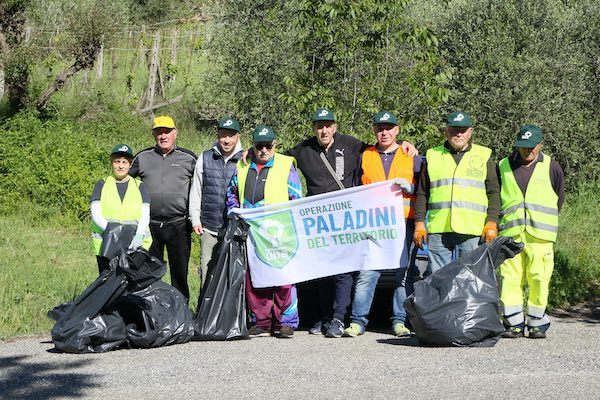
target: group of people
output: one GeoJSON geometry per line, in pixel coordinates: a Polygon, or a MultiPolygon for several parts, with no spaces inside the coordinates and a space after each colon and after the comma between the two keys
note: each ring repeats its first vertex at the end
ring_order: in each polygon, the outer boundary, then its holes
{"type": "MultiPolygon", "coordinates": [[[[506,330],[503,337],[515,338],[524,336],[526,330],[530,338],[544,338],[551,323],[545,315],[550,277],[553,270],[553,249],[558,227],[558,215],[564,199],[563,173],[559,164],[541,151],[543,135],[539,126],[525,125],[518,131],[512,155],[495,164],[489,148],[472,143],[473,128],[469,114],[455,111],[448,116],[444,144],[428,150],[425,157],[419,156],[414,146],[397,138],[400,127],[394,112],[382,111],[373,116],[372,125],[376,143],[371,145],[337,131],[337,119],[331,109],[318,108],[312,117],[314,135],[282,153],[277,152],[277,135],[272,126],[260,125],[252,132],[252,147],[244,152],[240,143],[240,123],[234,117],[219,120],[214,146],[198,155],[176,145],[177,131],[172,117],[161,116],[154,119],[152,130],[156,145],[140,152],[134,157],[130,146],[117,144],[111,153],[113,175],[97,182],[91,200],[93,241],[100,271],[108,268],[108,260],[101,256],[102,241],[109,223],[137,225],[129,249],[144,247],[155,257],[164,260],[164,248],[167,248],[172,285],[189,299],[187,278],[192,232],[200,236],[201,248],[199,273],[202,285],[217,257],[219,241],[226,227],[228,211],[236,207],[253,208],[302,198],[299,170],[305,178],[308,196],[394,179],[399,184],[406,226],[405,260],[414,260],[413,252],[427,244],[429,258],[428,273],[433,273],[464,253],[501,235],[524,243],[524,251],[500,266],[502,315],[506,330]],[[525,283],[529,289],[527,308],[523,307],[525,283]]],[[[317,280],[321,318],[308,332],[332,337],[356,337],[364,333],[380,272],[375,270],[340,274],[317,280]],[[350,307],[349,326],[343,325],[350,307]]],[[[290,339],[298,325],[298,296],[294,285],[255,289],[247,276],[247,293],[251,336],[269,335],[290,339]]],[[[395,287],[392,297],[392,330],[396,336],[410,335],[403,303],[412,290],[414,262],[407,265],[381,265],[382,269],[395,268],[395,287]]]]}

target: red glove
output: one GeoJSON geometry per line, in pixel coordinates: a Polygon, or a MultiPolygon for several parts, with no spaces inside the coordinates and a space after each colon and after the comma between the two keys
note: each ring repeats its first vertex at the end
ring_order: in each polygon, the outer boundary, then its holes
{"type": "Polygon", "coordinates": [[[498,233],[497,225],[496,223],[492,221],[488,221],[485,226],[482,233],[481,237],[486,243],[491,241],[497,237],[498,233]]]}
{"type": "Polygon", "coordinates": [[[416,246],[422,249],[427,240],[427,231],[424,222],[415,222],[415,228],[413,236],[413,240],[416,246]]]}

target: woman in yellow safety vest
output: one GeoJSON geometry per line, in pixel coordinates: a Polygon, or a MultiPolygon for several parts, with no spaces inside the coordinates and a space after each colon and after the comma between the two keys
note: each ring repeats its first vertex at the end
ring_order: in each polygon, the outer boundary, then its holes
{"type": "Polygon", "coordinates": [[[150,220],[150,195],[142,182],[132,178],[128,174],[133,158],[133,152],[130,146],[123,144],[118,144],[112,150],[110,157],[112,169],[112,175],[96,182],[90,201],[90,206],[92,221],[92,234],[93,246],[100,274],[105,270],[109,270],[109,259],[102,256],[103,238],[114,225],[133,225],[137,226],[134,236],[127,249],[134,250],[141,247],[148,249],[152,241],[148,228],[150,220]],[[107,230],[110,222],[111,227],[107,230]]]}

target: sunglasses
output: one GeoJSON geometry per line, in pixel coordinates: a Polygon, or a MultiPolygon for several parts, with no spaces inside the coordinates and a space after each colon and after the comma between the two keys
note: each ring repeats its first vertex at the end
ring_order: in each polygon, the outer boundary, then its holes
{"type": "Polygon", "coordinates": [[[267,148],[265,149],[270,150],[273,148],[274,144],[269,142],[257,142],[259,143],[254,143],[254,146],[257,150],[261,150],[263,148],[267,148]]]}

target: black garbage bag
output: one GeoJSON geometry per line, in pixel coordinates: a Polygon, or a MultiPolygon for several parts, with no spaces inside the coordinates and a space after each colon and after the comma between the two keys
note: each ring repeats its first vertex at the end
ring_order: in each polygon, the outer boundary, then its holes
{"type": "Polygon", "coordinates": [[[476,249],[442,268],[414,285],[414,293],[405,301],[404,306],[419,342],[425,345],[448,346],[471,346],[490,347],[495,345],[504,329],[500,317],[499,294],[495,269],[508,258],[512,258],[522,250],[523,245],[505,237],[499,237],[490,243],[482,245],[476,249]]]}
{"type": "Polygon", "coordinates": [[[219,253],[216,263],[209,268],[209,272],[198,301],[198,310],[195,320],[195,331],[194,340],[228,340],[249,338],[246,320],[245,277],[247,269],[247,256],[246,241],[249,225],[236,214],[230,214],[226,231],[219,248],[219,253]]]}
{"type": "Polygon", "coordinates": [[[166,265],[143,249],[127,253],[123,251],[110,261],[110,269],[104,272],[73,301],[59,305],[48,312],[48,317],[56,321],[51,331],[51,336],[56,348],[61,351],[73,353],[103,352],[126,344],[126,326],[119,314],[111,309],[116,300],[127,293],[149,285],[153,282],[160,279],[166,270],[166,265]]]}
{"type": "Polygon", "coordinates": [[[122,318],[127,328],[126,336],[129,344],[133,347],[149,348],[188,342],[194,334],[194,318],[186,303],[184,296],[175,288],[161,281],[157,281],[145,288],[122,297],[115,302],[114,309],[122,318]]]}
{"type": "Polygon", "coordinates": [[[138,225],[127,225],[111,222],[107,226],[102,235],[102,247],[99,255],[110,260],[119,255],[122,250],[127,250],[135,234],[138,225]]]}

